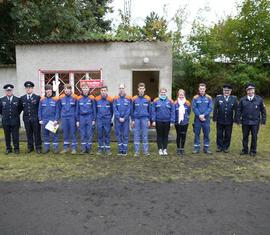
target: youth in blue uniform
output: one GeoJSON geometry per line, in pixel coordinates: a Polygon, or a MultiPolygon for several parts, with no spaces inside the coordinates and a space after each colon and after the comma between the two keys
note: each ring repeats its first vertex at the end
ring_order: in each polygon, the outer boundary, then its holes
{"type": "Polygon", "coordinates": [[[208,95],[206,93],[206,85],[202,83],[200,84],[199,85],[199,94],[194,96],[192,102],[192,109],[195,115],[194,122],[194,131],[195,135],[194,144],[194,149],[193,153],[199,153],[200,151],[200,135],[201,129],[203,130],[204,138],[204,144],[203,149],[206,154],[212,154],[212,153],[209,148],[210,144],[210,140],[209,136],[210,132],[210,115],[212,111],[212,98],[208,95]]]}
{"type": "Polygon", "coordinates": [[[151,115],[153,123],[152,124],[155,128],[156,126],[157,138],[157,144],[159,151],[159,155],[162,156],[167,156],[168,154],[167,149],[168,141],[168,137],[170,129],[170,124],[174,124],[175,120],[175,115],[174,104],[172,100],[167,97],[167,89],[163,88],[160,89],[159,97],[155,99],[152,105],[152,110],[151,115]]]}
{"type": "Polygon", "coordinates": [[[119,88],[119,95],[114,98],[113,107],[114,113],[115,133],[118,143],[118,155],[122,156],[126,156],[128,151],[129,131],[132,102],[132,97],[126,95],[125,90],[125,85],[120,83],[119,88]]]}
{"type": "Polygon", "coordinates": [[[263,100],[259,95],[255,95],[255,84],[249,83],[246,88],[247,95],[241,98],[238,106],[237,117],[237,123],[242,124],[243,140],[242,139],[243,148],[240,155],[245,155],[249,153],[252,157],[256,156],[257,150],[257,137],[259,129],[260,124],[265,126],[266,122],[266,113],[265,106],[263,100]],[[250,132],[251,134],[251,141],[250,150],[248,147],[248,141],[250,132]]]}
{"type": "Polygon", "coordinates": [[[179,89],[177,99],[175,102],[175,127],[177,136],[176,140],[177,148],[177,155],[181,156],[184,155],[184,150],[186,138],[186,134],[188,129],[190,113],[191,111],[191,106],[190,102],[186,99],[185,95],[185,91],[183,89],[179,89]]]}
{"type": "Polygon", "coordinates": [[[142,135],[143,152],[145,156],[149,156],[148,133],[148,128],[150,127],[151,109],[151,102],[150,97],[144,94],[146,89],[145,88],[145,84],[143,83],[139,83],[138,86],[138,95],[137,95],[133,97],[132,114],[131,116],[132,120],[132,127],[134,130],[134,148],[135,152],[134,156],[138,157],[140,153],[140,138],[142,135]]]}
{"type": "Polygon", "coordinates": [[[98,142],[98,150],[97,154],[100,155],[104,152],[108,155],[111,155],[110,140],[111,129],[111,125],[113,113],[113,99],[109,96],[108,95],[108,90],[107,86],[105,86],[100,89],[101,95],[97,97],[96,96],[97,117],[97,122],[98,142]]]}
{"type": "Polygon", "coordinates": [[[92,149],[93,125],[95,125],[96,117],[96,104],[94,96],[90,95],[89,94],[89,87],[87,83],[83,83],[81,86],[82,91],[82,95],[78,97],[76,115],[77,113],[77,127],[79,127],[81,143],[81,154],[88,153],[90,153],[92,149]]]}
{"type": "Polygon", "coordinates": [[[66,84],[64,88],[64,94],[59,97],[58,106],[62,125],[63,137],[64,140],[63,149],[61,153],[63,154],[67,153],[68,149],[70,145],[70,136],[71,138],[71,150],[72,148],[71,154],[76,154],[77,147],[76,128],[76,114],[77,96],[74,94],[72,94],[72,89],[71,85],[67,84],[66,84]]]}
{"type": "Polygon", "coordinates": [[[45,127],[49,121],[55,122],[53,123],[57,126],[59,119],[59,111],[57,105],[58,100],[56,97],[52,97],[53,91],[53,87],[49,84],[48,83],[45,87],[45,97],[42,97],[40,100],[38,113],[39,123],[41,124],[42,128],[43,137],[44,149],[44,154],[48,153],[50,150],[50,136],[52,136],[53,146],[54,150],[54,154],[59,152],[59,145],[58,141],[59,139],[59,135],[58,130],[55,134],[46,129],[45,127]]]}
{"type": "Polygon", "coordinates": [[[215,151],[219,152],[224,151],[222,152],[228,153],[231,140],[231,136],[233,125],[233,124],[236,120],[236,115],[238,102],[237,101],[237,97],[231,95],[232,90],[232,86],[226,83],[223,87],[223,93],[222,95],[218,95],[215,99],[213,115],[213,121],[216,122],[217,135],[216,142],[217,146],[217,150],[215,151]]]}

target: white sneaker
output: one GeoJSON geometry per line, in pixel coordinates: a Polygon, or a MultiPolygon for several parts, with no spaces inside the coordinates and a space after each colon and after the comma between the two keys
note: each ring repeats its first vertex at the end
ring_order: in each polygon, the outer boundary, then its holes
{"type": "Polygon", "coordinates": [[[164,149],[163,151],[163,155],[167,156],[168,155],[167,150],[168,149],[164,149]]]}
{"type": "Polygon", "coordinates": [[[161,149],[159,149],[159,155],[162,156],[163,154],[163,150],[161,149]]]}

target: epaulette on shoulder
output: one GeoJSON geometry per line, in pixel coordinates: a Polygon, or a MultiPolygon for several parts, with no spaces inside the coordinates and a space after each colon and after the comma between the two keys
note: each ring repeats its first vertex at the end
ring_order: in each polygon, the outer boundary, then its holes
{"type": "Polygon", "coordinates": [[[44,99],[47,97],[43,96],[40,98],[40,101],[46,100],[44,99]]]}
{"type": "Polygon", "coordinates": [[[149,101],[151,101],[151,99],[148,95],[144,95],[144,98],[148,100],[149,101]]]}
{"type": "Polygon", "coordinates": [[[78,95],[76,99],[79,100],[84,97],[81,95],[79,95],[79,97],[78,95]]]}
{"type": "Polygon", "coordinates": [[[185,103],[189,106],[191,106],[191,104],[189,100],[185,100],[187,101],[185,103]]]}
{"type": "Polygon", "coordinates": [[[157,98],[155,98],[153,102],[155,102],[159,100],[158,96],[157,98]]]}
{"type": "Polygon", "coordinates": [[[97,101],[101,100],[101,95],[100,95],[96,97],[95,100],[97,101]]]}
{"type": "Polygon", "coordinates": [[[126,99],[132,100],[132,96],[126,96],[126,99]]]}
{"type": "Polygon", "coordinates": [[[198,94],[194,96],[193,99],[195,99],[199,98],[199,95],[198,94]]]}
{"type": "Polygon", "coordinates": [[[112,103],[114,99],[112,98],[114,97],[108,96],[107,95],[107,100],[112,103]]]}
{"type": "Polygon", "coordinates": [[[74,94],[70,95],[75,99],[78,99],[78,95],[74,94]]]}
{"type": "Polygon", "coordinates": [[[209,95],[207,94],[205,95],[208,99],[212,99],[213,98],[209,95]]]}
{"type": "Polygon", "coordinates": [[[132,97],[132,100],[134,100],[138,98],[138,96],[136,95],[132,97]]]}
{"type": "Polygon", "coordinates": [[[91,99],[95,99],[96,98],[92,95],[87,96],[91,99]]]}
{"type": "Polygon", "coordinates": [[[63,94],[59,96],[59,99],[61,99],[65,97],[67,95],[63,94]]]}
{"type": "Polygon", "coordinates": [[[54,100],[57,101],[59,100],[59,97],[55,97],[57,96],[51,98],[54,100]]]}
{"type": "Polygon", "coordinates": [[[120,98],[119,94],[118,96],[117,94],[116,97],[115,95],[113,99],[115,100],[120,98]]]}

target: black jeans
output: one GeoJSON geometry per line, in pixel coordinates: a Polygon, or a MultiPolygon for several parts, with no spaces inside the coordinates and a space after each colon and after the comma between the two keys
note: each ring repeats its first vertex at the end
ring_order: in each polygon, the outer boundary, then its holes
{"type": "Polygon", "coordinates": [[[4,132],[6,145],[6,149],[8,150],[12,150],[11,143],[11,136],[12,138],[12,139],[14,147],[15,150],[19,150],[19,125],[3,125],[4,132]]]}
{"type": "Polygon", "coordinates": [[[168,141],[168,137],[170,129],[170,122],[156,122],[157,141],[158,149],[167,149],[168,141]]]}
{"type": "Polygon", "coordinates": [[[216,127],[217,131],[217,135],[216,142],[218,148],[222,150],[227,150],[229,148],[231,140],[231,136],[232,130],[233,125],[225,125],[217,123],[216,127]]]}
{"type": "Polygon", "coordinates": [[[255,153],[256,153],[257,143],[257,136],[259,129],[259,125],[242,125],[243,139],[242,141],[243,145],[243,151],[247,153],[248,153],[248,146],[249,134],[251,131],[251,141],[250,152],[255,153]]]}
{"type": "Polygon", "coordinates": [[[176,141],[177,147],[178,148],[184,149],[186,139],[186,135],[188,128],[188,124],[184,125],[182,125],[176,124],[175,127],[177,135],[176,141]]]}

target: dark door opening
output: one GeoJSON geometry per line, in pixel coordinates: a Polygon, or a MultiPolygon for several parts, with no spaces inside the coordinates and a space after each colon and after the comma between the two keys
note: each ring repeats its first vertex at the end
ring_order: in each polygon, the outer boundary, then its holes
{"type": "Polygon", "coordinates": [[[146,87],[146,95],[150,96],[152,100],[157,97],[158,97],[159,81],[159,71],[133,71],[132,78],[133,96],[138,94],[138,89],[137,91],[138,85],[138,84],[142,82],[145,83],[146,87]]]}

